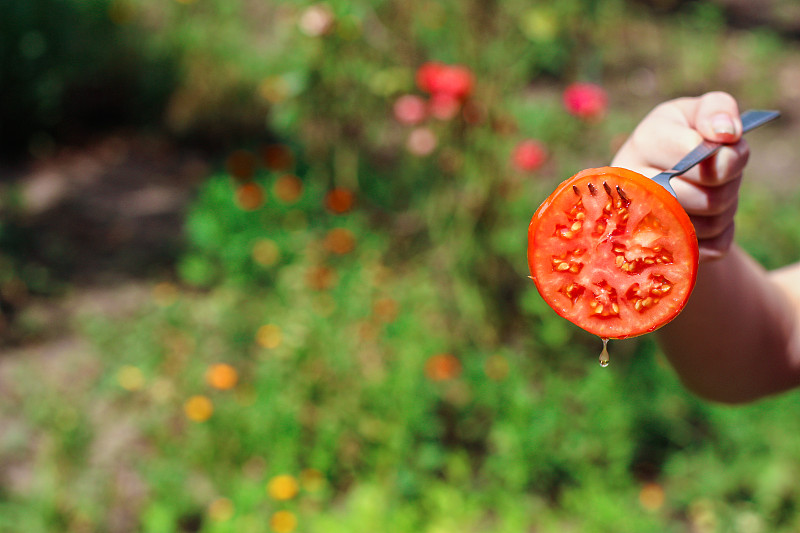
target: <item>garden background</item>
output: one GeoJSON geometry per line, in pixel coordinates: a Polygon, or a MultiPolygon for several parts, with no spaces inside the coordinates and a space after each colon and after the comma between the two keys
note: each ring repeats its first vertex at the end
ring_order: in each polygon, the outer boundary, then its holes
{"type": "Polygon", "coordinates": [[[532,212],[559,181],[586,167],[603,166],[645,112],[664,99],[719,89],[733,93],[746,108],[780,108],[783,119],[747,136],[753,150],[738,215],[738,241],[770,268],[800,259],[800,198],[793,172],[800,163],[800,9],[794,1],[566,0],[331,0],[326,3],[255,0],[5,0],[0,19],[0,339],[0,532],[397,532],[785,532],[800,530],[800,393],[793,392],[745,406],[721,406],[699,399],[683,389],[650,337],[611,342],[611,366],[597,365],[600,342],[559,318],[543,303],[526,274],[526,231],[532,212]]]}

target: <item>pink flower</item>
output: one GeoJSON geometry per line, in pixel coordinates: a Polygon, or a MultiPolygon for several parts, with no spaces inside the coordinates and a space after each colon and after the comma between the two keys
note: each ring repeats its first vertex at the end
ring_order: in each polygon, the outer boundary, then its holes
{"type": "Polygon", "coordinates": [[[395,102],[393,108],[394,115],[397,121],[403,124],[410,125],[415,125],[424,121],[427,115],[427,107],[424,99],[415,95],[405,95],[398,98],[395,102]]]}
{"type": "Polygon", "coordinates": [[[311,37],[319,37],[327,34],[333,29],[334,21],[334,15],[331,10],[327,5],[320,3],[311,6],[305,9],[301,15],[299,22],[299,26],[302,32],[311,37]]]}
{"type": "Polygon", "coordinates": [[[590,83],[574,83],[566,88],[563,94],[563,103],[568,112],[582,119],[591,120],[600,118],[604,115],[607,108],[608,102],[607,94],[603,88],[597,85],[590,83]]]}
{"type": "Polygon", "coordinates": [[[463,100],[471,94],[474,82],[473,76],[470,70],[463,66],[457,65],[449,65],[438,62],[425,62],[417,71],[416,79],[418,87],[423,91],[432,94],[445,94],[459,100],[463,100]]]}
{"type": "Polygon", "coordinates": [[[428,104],[431,115],[440,120],[451,120],[457,115],[461,107],[461,102],[451,94],[443,93],[433,93],[428,104]]]}
{"type": "Polygon", "coordinates": [[[419,127],[411,131],[407,140],[406,145],[409,152],[415,156],[422,157],[429,155],[434,151],[438,143],[437,137],[433,131],[425,127],[419,127]]]}
{"type": "Polygon", "coordinates": [[[543,144],[537,140],[533,139],[526,139],[517,144],[512,153],[512,163],[514,167],[521,171],[530,172],[534,171],[541,167],[547,158],[547,152],[543,144]]]}

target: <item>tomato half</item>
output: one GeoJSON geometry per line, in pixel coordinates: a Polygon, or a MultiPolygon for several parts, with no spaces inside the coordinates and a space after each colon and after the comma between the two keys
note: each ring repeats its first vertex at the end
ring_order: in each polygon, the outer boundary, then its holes
{"type": "Polygon", "coordinates": [[[560,315],[586,330],[603,338],[624,338],[651,332],[673,319],[684,307],[695,284],[699,257],[697,239],[690,219],[677,200],[659,185],[643,175],[623,168],[605,167],[584,170],[560,184],[533,215],[528,232],[528,260],[532,278],[545,301],[560,315]]]}

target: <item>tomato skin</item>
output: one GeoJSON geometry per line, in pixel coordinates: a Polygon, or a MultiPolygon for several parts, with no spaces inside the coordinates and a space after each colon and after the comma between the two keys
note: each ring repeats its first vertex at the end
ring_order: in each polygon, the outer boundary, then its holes
{"type": "Polygon", "coordinates": [[[532,279],[543,298],[558,314],[589,332],[605,338],[626,338],[654,331],[674,318],[686,304],[696,281],[699,253],[693,225],[678,201],[662,187],[643,175],[623,168],[603,167],[584,170],[561,183],[533,214],[528,233],[528,261],[532,279]],[[601,231],[599,214],[606,215],[598,206],[615,198],[618,206],[631,208],[616,232],[601,231]],[[639,242],[644,230],[651,248],[641,247],[637,250],[665,250],[664,264],[644,265],[625,247],[639,242]],[[559,228],[567,227],[555,223],[567,218],[566,209],[578,203],[585,217],[586,230],[574,238],[567,228],[559,231],[571,237],[558,236],[559,228]],[[581,270],[574,274],[557,270],[556,262],[578,263],[578,256],[566,255],[580,252],[581,270]],[[622,206],[623,197],[614,192],[618,184],[626,193],[624,199],[633,201],[622,206]],[[648,282],[658,283],[668,279],[667,285],[651,285],[653,293],[643,292],[648,282]],[[643,213],[656,219],[655,226],[646,225],[643,213]],[[605,308],[598,303],[605,303],[607,315],[601,316],[596,310],[605,308]],[[607,181],[610,185],[611,196],[602,187],[607,181]],[[594,184],[596,194],[589,194],[590,183],[594,184]],[[621,271],[615,260],[625,263],[621,271]],[[597,233],[587,234],[592,226],[597,233]],[[629,216],[633,228],[627,228],[629,216]],[[656,298],[643,299],[654,293],[656,298]],[[624,271],[628,264],[634,270],[624,271]],[[607,311],[612,304],[615,312],[607,311]],[[613,251],[625,248],[625,253],[613,251]]]}

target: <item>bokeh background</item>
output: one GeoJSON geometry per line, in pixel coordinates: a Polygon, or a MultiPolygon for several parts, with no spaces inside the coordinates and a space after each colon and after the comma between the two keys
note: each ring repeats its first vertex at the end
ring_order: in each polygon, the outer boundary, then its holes
{"type": "Polygon", "coordinates": [[[597,365],[600,342],[553,314],[527,278],[526,233],[531,214],[558,182],[583,168],[605,165],[641,117],[661,100],[718,89],[729,91],[747,108],[780,108],[784,118],[747,136],[753,150],[738,217],[738,241],[770,269],[800,259],[800,197],[794,172],[800,164],[800,6],[791,0],[356,0],[327,2],[248,0],[41,0],[3,3],[0,19],[0,339],[0,529],[3,533],[376,532],[787,532],[800,530],[800,396],[793,392],[745,406],[714,405],[685,391],[649,337],[611,342],[611,366],[597,365]]]}

